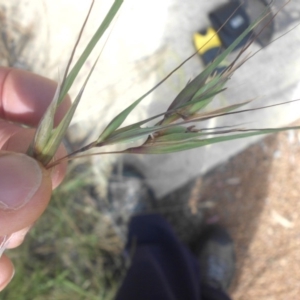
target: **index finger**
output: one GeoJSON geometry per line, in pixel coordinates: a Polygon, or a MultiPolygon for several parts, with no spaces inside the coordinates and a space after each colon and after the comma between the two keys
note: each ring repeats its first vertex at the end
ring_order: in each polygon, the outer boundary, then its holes
{"type": "MultiPolygon", "coordinates": [[[[24,124],[30,126],[36,127],[51,101],[55,93],[57,87],[57,83],[49,79],[23,70],[0,67],[0,118],[10,121],[24,124]]],[[[59,106],[54,120],[55,126],[59,123],[65,115],[71,104],[70,98],[67,96],[59,106]]]]}

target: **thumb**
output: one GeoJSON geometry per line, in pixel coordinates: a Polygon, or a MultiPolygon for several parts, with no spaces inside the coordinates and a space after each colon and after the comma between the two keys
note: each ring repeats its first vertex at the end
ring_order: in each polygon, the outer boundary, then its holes
{"type": "Polygon", "coordinates": [[[51,196],[52,186],[50,173],[43,168],[42,165],[32,158],[24,154],[11,152],[1,151],[0,154],[0,236],[8,235],[30,225],[36,221],[43,212],[47,206],[51,196]]]}

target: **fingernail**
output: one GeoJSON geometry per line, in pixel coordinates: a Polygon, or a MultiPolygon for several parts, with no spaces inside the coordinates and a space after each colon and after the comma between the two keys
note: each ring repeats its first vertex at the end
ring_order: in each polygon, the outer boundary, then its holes
{"type": "Polygon", "coordinates": [[[0,239],[0,259],[3,253],[6,249],[9,243],[9,242],[11,235],[6,236],[8,235],[4,236],[1,236],[0,239]]]}
{"type": "Polygon", "coordinates": [[[0,209],[5,210],[16,210],[22,207],[28,203],[31,199],[38,189],[41,183],[42,179],[42,172],[37,162],[33,159],[24,154],[8,154],[6,153],[0,156],[0,209]]]}

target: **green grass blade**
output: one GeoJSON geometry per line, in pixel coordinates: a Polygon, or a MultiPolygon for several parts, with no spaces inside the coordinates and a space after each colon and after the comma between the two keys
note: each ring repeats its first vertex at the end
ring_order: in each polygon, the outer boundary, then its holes
{"type": "Polygon", "coordinates": [[[220,73],[208,81],[210,74],[203,74],[207,68],[201,73],[193,80],[188,83],[186,87],[182,90],[169,107],[167,111],[173,110],[180,107],[185,106],[194,100],[200,101],[202,96],[204,97],[207,94],[216,89],[216,86],[223,86],[227,82],[228,78],[221,77],[220,73]]]}
{"type": "Polygon", "coordinates": [[[231,110],[226,112],[221,113],[217,113],[212,115],[205,116],[201,115],[198,117],[196,116],[187,121],[186,123],[191,122],[191,123],[193,122],[204,121],[213,118],[226,116],[236,114],[248,112],[265,109],[268,108],[284,105],[290,103],[298,102],[300,99],[295,99],[297,100],[292,100],[275,104],[259,107],[234,111],[231,110]]]}
{"type": "Polygon", "coordinates": [[[136,127],[129,129],[125,131],[116,131],[112,134],[104,141],[97,143],[97,146],[100,147],[105,145],[129,142],[138,138],[146,137],[147,136],[153,134],[162,130],[170,130],[175,129],[178,133],[178,130],[182,131],[180,132],[188,130],[184,127],[181,127],[175,124],[170,124],[166,125],[157,125],[149,127],[144,128],[136,127]]]}
{"type": "Polygon", "coordinates": [[[177,108],[177,111],[187,116],[194,115],[195,113],[203,108],[208,105],[215,96],[226,90],[226,88],[223,88],[223,84],[222,86],[215,87],[214,89],[210,89],[202,95],[198,95],[198,96],[193,98],[193,100],[189,101],[189,102],[182,105],[177,108]]]}
{"type": "Polygon", "coordinates": [[[69,110],[61,122],[58,127],[53,130],[51,135],[46,145],[43,150],[37,158],[43,165],[47,165],[51,160],[54,156],[66,132],[74,114],[83,93],[84,89],[85,88],[82,88],[72,104],[71,108],[69,110]]]}
{"type": "Polygon", "coordinates": [[[60,92],[60,84],[58,84],[55,94],[45,113],[42,118],[37,128],[33,141],[30,146],[27,152],[28,155],[35,157],[39,156],[39,155],[43,150],[47,143],[51,135],[54,125],[54,118],[57,106],[57,104],[60,92]]]}
{"type": "MultiPolygon", "coordinates": [[[[185,142],[188,140],[194,139],[203,135],[203,133],[193,132],[185,132],[183,133],[171,133],[165,134],[162,136],[155,138],[153,142],[155,146],[156,145],[160,143],[172,143],[185,142]]],[[[150,142],[151,144],[151,141],[150,142]]]]}
{"type": "Polygon", "coordinates": [[[199,98],[203,97],[212,92],[219,89],[223,88],[229,79],[228,77],[220,76],[219,75],[212,78],[202,87],[197,91],[191,100],[192,101],[198,98],[199,98]]]}
{"type": "Polygon", "coordinates": [[[57,128],[53,129],[50,137],[47,143],[38,159],[45,165],[47,165],[51,160],[55,154],[66,132],[73,117],[77,107],[80,101],[85,88],[89,80],[91,75],[93,72],[98,61],[99,57],[98,57],[88,75],[80,91],[72,104],[72,105],[63,119],[57,127],[57,128]]]}
{"type": "Polygon", "coordinates": [[[191,100],[196,93],[199,89],[199,88],[203,87],[210,74],[204,74],[204,72],[202,72],[186,85],[186,86],[176,97],[168,108],[167,111],[175,109],[191,100]]]}
{"type": "Polygon", "coordinates": [[[164,135],[166,135],[178,133],[183,133],[187,131],[187,128],[183,126],[174,126],[174,127],[164,130],[164,135]]]}
{"type": "MultiPolygon", "coordinates": [[[[147,92],[134,102],[134,103],[124,110],[113,119],[107,126],[101,134],[97,140],[97,143],[102,143],[106,139],[119,128],[133,109],[147,96],[150,94],[157,88],[161,85],[177,70],[193,56],[195,55],[193,53],[193,55],[189,57],[185,60],[157,84],[147,92]]],[[[125,128],[118,129],[122,132],[126,131],[129,129],[138,128],[141,126],[137,123],[128,126],[125,128]]],[[[159,114],[147,120],[149,121],[142,121],[140,124],[144,124],[151,120],[155,119],[166,114],[166,111],[165,113],[159,114]]]]}
{"type": "MultiPolygon", "coordinates": [[[[253,100],[246,101],[242,103],[232,105],[219,109],[199,115],[195,116],[195,119],[191,118],[183,121],[179,123],[171,124],[159,124],[154,126],[142,128],[138,125],[145,121],[141,121],[133,125],[127,126],[118,130],[114,131],[105,141],[91,143],[95,146],[100,147],[107,145],[127,142],[153,134],[157,133],[161,136],[168,134],[173,130],[178,130],[177,133],[182,133],[184,127],[187,132],[188,127],[185,126],[191,123],[199,122],[218,117],[245,112],[249,112],[277,106],[295,102],[300,100],[296,99],[297,100],[293,100],[281,103],[266,106],[255,108],[236,111],[231,111],[246,104],[253,100]]],[[[202,128],[202,131],[210,129],[202,128]]],[[[90,148],[85,148],[84,151],[90,148]]]]}
{"type": "MultiPolygon", "coordinates": [[[[246,104],[254,100],[249,100],[244,102],[219,109],[202,114],[198,115],[195,115],[195,117],[176,125],[185,125],[189,123],[198,122],[204,121],[209,119],[219,117],[235,114],[254,111],[278,106],[296,102],[298,102],[300,99],[292,100],[275,104],[249,109],[242,110],[238,111],[231,111],[246,104]]],[[[123,133],[140,128],[140,126],[148,122],[166,114],[166,112],[152,117],[147,119],[119,129],[112,134],[112,138],[122,133],[123,133]]],[[[156,127],[156,131],[160,129],[167,130],[165,129],[174,128],[175,124],[170,124],[163,127],[156,127]]],[[[192,102],[181,105],[183,106],[180,107],[184,107],[194,102],[192,102]]],[[[198,100],[196,100],[195,102],[196,104],[198,100]]]]}
{"type": "MultiPolygon", "coordinates": [[[[215,61],[210,65],[184,88],[182,92],[178,95],[170,106],[167,111],[173,110],[185,104],[192,99],[199,90],[205,83],[207,79],[215,69],[232,51],[241,41],[255,26],[258,22],[254,22],[231,44],[221,55],[217,57],[215,61]]],[[[99,137],[96,143],[100,143],[104,141],[122,124],[129,114],[153,89],[150,90],[150,91],[137,100],[131,105],[112,120],[105,129],[99,137]]],[[[220,82],[220,86],[226,82],[223,83],[220,76],[218,81],[222,81],[222,84],[220,82]]]]}
{"type": "MultiPolygon", "coordinates": [[[[136,106],[158,86],[163,82],[166,80],[164,79],[138,99],[132,104],[116,116],[107,126],[96,141],[97,143],[101,143],[104,141],[119,128],[128,116],[136,106]]],[[[135,128],[136,129],[140,127],[140,126],[136,124],[128,126],[131,128],[135,128]]]]}
{"type": "MultiPolygon", "coordinates": [[[[195,95],[200,88],[204,85],[207,79],[216,68],[233,50],[242,40],[255,26],[258,22],[254,22],[223,52],[220,56],[218,56],[214,62],[210,65],[201,73],[184,88],[184,89],[175,99],[168,109],[168,111],[175,109],[180,106],[191,100],[195,95]]],[[[97,140],[97,143],[101,143],[107,139],[114,131],[118,129],[128,116],[131,112],[149,93],[153,91],[153,88],[150,91],[137,100],[131,105],[114,118],[107,126],[97,140]]]]}
{"type": "Polygon", "coordinates": [[[177,107],[191,100],[196,94],[201,87],[204,87],[206,81],[211,75],[214,71],[226,58],[235,48],[253,29],[262,19],[261,17],[260,19],[251,23],[245,31],[226,49],[209,65],[184,88],[175,99],[169,108],[172,109],[177,107]]]}
{"type": "MultiPolygon", "coordinates": [[[[171,124],[159,125],[143,128],[139,126],[145,122],[143,121],[135,124],[135,126],[128,126],[115,131],[108,137],[104,141],[98,142],[97,140],[97,147],[110,144],[112,144],[128,142],[135,139],[144,137],[146,135],[152,134],[156,132],[160,132],[163,131],[163,136],[167,135],[170,132],[175,133],[179,133],[186,132],[187,128],[183,126],[179,126],[178,124],[171,124]]],[[[201,121],[203,119],[207,120],[207,119],[215,117],[233,110],[238,108],[249,103],[251,101],[247,101],[242,103],[228,106],[217,110],[202,114],[203,115],[197,115],[197,121],[201,121]]],[[[184,125],[191,121],[184,121],[179,124],[184,125]]]]}
{"type": "Polygon", "coordinates": [[[85,49],[65,80],[64,85],[62,89],[60,97],[59,102],[65,97],[71,87],[77,76],[82,67],[92,51],[104,33],[107,29],[117,13],[121,6],[123,2],[123,0],[115,0],[105,18],[97,30],[85,49]]]}
{"type": "Polygon", "coordinates": [[[144,98],[144,96],[143,96],[137,100],[132,104],[115,117],[107,126],[104,130],[99,137],[96,142],[99,143],[100,143],[106,140],[113,132],[120,127],[127,117],[131,112],[144,98]]]}
{"type": "MultiPolygon", "coordinates": [[[[144,128],[136,127],[129,129],[125,131],[116,131],[104,141],[96,144],[96,146],[100,147],[105,145],[121,143],[128,142],[130,142],[139,138],[141,138],[157,133],[161,133],[161,136],[165,136],[171,134],[179,134],[188,133],[189,129],[186,127],[182,126],[178,126],[178,124],[168,124],[164,125],[157,125],[149,127],[144,128]]],[[[152,140],[155,142],[156,138],[152,140]]],[[[184,125],[184,122],[181,123],[184,125]]]]}
{"type": "MultiPolygon", "coordinates": [[[[207,94],[205,98],[204,96],[203,99],[197,99],[184,104],[183,104],[176,109],[173,109],[167,112],[161,113],[153,116],[144,120],[121,128],[115,131],[112,135],[117,134],[134,129],[141,128],[139,127],[151,121],[163,116],[167,114],[176,113],[178,110],[180,113],[180,109],[191,105],[199,102],[200,101],[204,101],[207,99],[212,97],[221,92],[225,90],[226,89],[221,89],[221,90],[207,94]]],[[[181,118],[180,117],[177,113],[177,119],[181,118]]]]}
{"type": "Polygon", "coordinates": [[[123,151],[123,153],[146,154],[165,154],[175,152],[184,151],[205,146],[212,144],[228,141],[244,138],[260,135],[272,133],[276,133],[282,131],[300,129],[300,126],[296,126],[294,127],[285,127],[273,129],[272,128],[268,129],[262,129],[255,131],[238,134],[217,137],[199,140],[195,140],[187,141],[184,143],[174,143],[173,145],[165,144],[156,145],[154,144],[148,144],[137,147],[129,148],[123,151]]]}
{"type": "Polygon", "coordinates": [[[152,126],[154,127],[140,128],[135,128],[116,134],[118,133],[113,134],[106,139],[106,140],[99,142],[98,141],[96,146],[100,147],[105,145],[121,143],[130,142],[139,138],[145,137],[155,132],[156,131],[158,131],[159,127],[158,127],[152,126]]]}
{"type": "Polygon", "coordinates": [[[210,111],[203,113],[193,115],[189,120],[193,120],[195,118],[205,118],[217,116],[233,111],[245,105],[249,104],[249,103],[254,100],[250,100],[240,103],[231,105],[218,109],[210,111]]]}
{"type": "Polygon", "coordinates": [[[195,101],[199,100],[196,103],[186,109],[185,108],[185,112],[191,115],[197,112],[207,106],[213,99],[215,95],[220,93],[223,89],[229,78],[216,77],[211,80],[203,87],[199,90],[197,92],[189,102],[195,101]],[[213,96],[209,97],[206,96],[210,94],[213,94],[213,96]],[[207,99],[204,102],[203,99],[207,99]]]}

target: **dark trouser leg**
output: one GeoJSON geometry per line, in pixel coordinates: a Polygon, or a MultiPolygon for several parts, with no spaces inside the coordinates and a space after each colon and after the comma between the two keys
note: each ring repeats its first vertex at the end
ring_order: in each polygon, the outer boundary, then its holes
{"type": "Polygon", "coordinates": [[[212,288],[200,285],[200,272],[198,262],[186,246],[180,242],[174,233],[171,227],[160,215],[153,214],[143,215],[133,217],[129,226],[129,236],[128,240],[127,251],[133,251],[133,256],[131,265],[118,293],[116,299],[120,300],[176,300],[231,300],[223,292],[212,288]]]}

